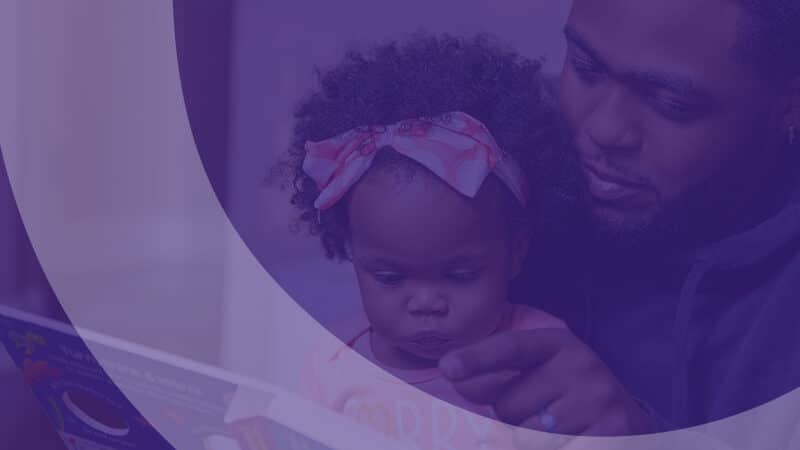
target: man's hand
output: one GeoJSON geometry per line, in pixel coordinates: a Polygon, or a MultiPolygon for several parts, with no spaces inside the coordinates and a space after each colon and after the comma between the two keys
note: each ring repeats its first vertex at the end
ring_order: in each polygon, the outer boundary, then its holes
{"type": "Polygon", "coordinates": [[[629,395],[606,366],[595,354],[567,329],[539,329],[507,332],[495,335],[473,345],[456,350],[442,358],[440,366],[445,376],[453,382],[457,390],[468,399],[477,403],[492,405],[499,419],[510,424],[541,431],[573,435],[598,436],[614,436],[640,434],[655,431],[655,419],[648,414],[634,398],[629,395]]]}

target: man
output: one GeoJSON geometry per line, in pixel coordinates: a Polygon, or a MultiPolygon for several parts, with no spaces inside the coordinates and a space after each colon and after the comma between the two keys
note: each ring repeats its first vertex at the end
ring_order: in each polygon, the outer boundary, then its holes
{"type": "Polygon", "coordinates": [[[576,146],[587,191],[584,211],[590,222],[591,245],[562,240],[558,248],[578,247],[582,253],[564,258],[571,265],[555,280],[559,290],[547,289],[538,264],[531,264],[525,296],[531,301],[554,300],[553,309],[569,320],[573,333],[552,331],[521,332],[499,335],[442,358],[442,369],[464,395],[493,405],[502,419],[531,428],[568,434],[621,435],[684,427],[723,418],[763,403],[800,386],[800,364],[791,361],[798,350],[800,331],[795,322],[800,306],[794,293],[800,292],[800,197],[796,196],[800,155],[800,56],[800,2],[787,0],[575,0],[565,30],[569,52],[560,80],[560,105],[576,146]],[[580,295],[565,289],[571,284],[584,288],[580,295]],[[585,278],[579,278],[579,263],[585,262],[585,278]],[[508,369],[522,373],[509,382],[508,369]]]}

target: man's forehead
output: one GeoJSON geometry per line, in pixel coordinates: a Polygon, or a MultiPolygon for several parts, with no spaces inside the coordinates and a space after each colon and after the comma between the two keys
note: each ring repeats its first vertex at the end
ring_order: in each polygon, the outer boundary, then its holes
{"type": "Polygon", "coordinates": [[[737,24],[744,13],[740,3],[734,0],[639,0],[635,1],[625,0],[574,0],[570,12],[597,18],[602,21],[607,21],[620,27],[628,27],[639,24],[645,29],[657,32],[668,31],[684,31],[683,35],[692,28],[699,27],[699,31],[711,33],[717,30],[726,30],[731,23],[737,24]]]}
{"type": "Polygon", "coordinates": [[[734,57],[742,11],[735,3],[729,0],[639,0],[632,2],[625,0],[575,0],[566,26],[567,36],[571,43],[581,43],[583,47],[591,50],[593,56],[613,71],[642,74],[654,81],[668,81],[678,88],[701,88],[702,80],[708,79],[717,84],[731,71],[741,72],[738,59],[734,57]]]}

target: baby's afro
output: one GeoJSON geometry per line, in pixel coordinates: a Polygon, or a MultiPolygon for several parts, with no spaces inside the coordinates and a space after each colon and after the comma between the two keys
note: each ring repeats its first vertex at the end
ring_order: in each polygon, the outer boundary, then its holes
{"type": "Polygon", "coordinates": [[[464,112],[480,120],[489,130],[499,145],[517,161],[527,175],[532,190],[527,215],[542,219],[540,214],[529,214],[547,209],[546,204],[558,199],[565,186],[568,154],[562,144],[564,135],[554,109],[554,103],[541,69],[541,61],[525,59],[487,35],[465,38],[443,35],[417,34],[407,40],[382,44],[365,53],[350,52],[339,65],[324,71],[317,70],[319,88],[299,104],[294,114],[296,122],[287,161],[279,166],[282,170],[276,172],[290,179],[291,202],[299,211],[298,223],[312,235],[319,236],[327,258],[349,260],[347,200],[319,213],[313,204],[319,193],[316,183],[302,171],[305,142],[324,140],[359,126],[392,124],[405,119],[435,116],[454,111],[464,112]]]}

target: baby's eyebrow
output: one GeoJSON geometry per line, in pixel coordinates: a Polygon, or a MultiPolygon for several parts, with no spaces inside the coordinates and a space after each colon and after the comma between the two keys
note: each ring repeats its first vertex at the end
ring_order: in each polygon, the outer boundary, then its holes
{"type": "Polygon", "coordinates": [[[472,263],[481,256],[479,255],[471,255],[463,254],[451,258],[444,261],[444,265],[450,266],[454,266],[468,264],[472,263]]]}
{"type": "Polygon", "coordinates": [[[390,268],[398,270],[402,270],[402,265],[396,261],[389,260],[383,257],[374,257],[372,258],[367,258],[365,261],[367,265],[372,266],[377,266],[390,268]]]}

